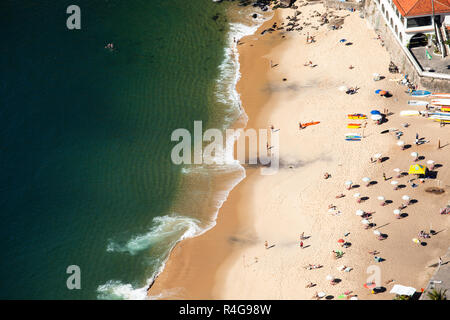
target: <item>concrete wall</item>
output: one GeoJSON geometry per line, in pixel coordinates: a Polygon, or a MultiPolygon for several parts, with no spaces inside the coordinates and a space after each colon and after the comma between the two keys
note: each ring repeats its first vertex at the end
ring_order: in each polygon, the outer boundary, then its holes
{"type": "MultiPolygon", "coordinates": [[[[400,73],[407,74],[411,82],[419,85],[419,86],[435,92],[446,92],[450,90],[450,80],[444,79],[439,79],[423,76],[422,77],[416,69],[415,63],[414,58],[410,59],[408,57],[405,53],[396,36],[395,37],[387,25],[383,16],[376,6],[374,0],[365,0],[364,14],[367,21],[372,28],[381,36],[384,41],[385,47],[389,53],[392,61],[396,64],[399,69],[400,73]]],[[[388,72],[388,67],[386,67],[386,72],[388,72]]],[[[423,70],[419,71],[424,74],[423,70]]]]}
{"type": "Polygon", "coordinates": [[[336,0],[324,0],[323,2],[325,7],[336,9],[349,9],[353,8],[357,10],[361,10],[364,6],[364,2],[349,1],[343,2],[336,0]]]}

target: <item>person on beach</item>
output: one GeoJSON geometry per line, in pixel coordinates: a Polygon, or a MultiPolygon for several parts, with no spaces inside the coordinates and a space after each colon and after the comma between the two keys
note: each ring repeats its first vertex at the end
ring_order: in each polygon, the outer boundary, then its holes
{"type": "Polygon", "coordinates": [[[303,231],[300,237],[301,240],[305,239],[304,238],[304,233],[303,231]]]}
{"type": "Polygon", "coordinates": [[[383,177],[384,181],[387,181],[387,178],[385,173],[383,173],[383,177]]]}
{"type": "Polygon", "coordinates": [[[300,248],[303,249],[303,245],[304,245],[302,240],[301,242],[300,240],[300,248]]]}
{"type": "Polygon", "coordinates": [[[327,179],[331,177],[331,175],[330,174],[326,172],[324,175],[324,179],[327,179]]]}
{"type": "Polygon", "coordinates": [[[301,124],[303,123],[299,122],[299,129],[304,129],[305,127],[301,124]]]}
{"type": "Polygon", "coordinates": [[[265,242],[264,246],[265,244],[265,249],[268,249],[268,243],[266,240],[265,242]]]}
{"type": "Polygon", "coordinates": [[[439,257],[439,266],[443,265],[442,264],[442,259],[443,258],[439,257]]]}

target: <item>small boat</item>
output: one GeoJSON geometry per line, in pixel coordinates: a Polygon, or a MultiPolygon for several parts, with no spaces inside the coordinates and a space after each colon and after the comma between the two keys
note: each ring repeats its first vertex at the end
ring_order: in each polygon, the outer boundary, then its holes
{"type": "Polygon", "coordinates": [[[400,116],[416,116],[420,114],[419,111],[413,110],[404,110],[400,112],[400,116]]]}
{"type": "Polygon", "coordinates": [[[345,135],[347,140],[348,139],[361,139],[362,137],[360,135],[352,133],[347,133],[345,135]]]}
{"type": "Polygon", "coordinates": [[[450,93],[434,93],[430,95],[433,97],[439,97],[446,98],[450,98],[450,93]]]}
{"type": "Polygon", "coordinates": [[[408,103],[408,105],[415,106],[424,106],[428,105],[428,102],[424,101],[416,100],[409,100],[408,103]]]}
{"type": "Polygon", "coordinates": [[[307,127],[312,125],[316,125],[320,123],[320,121],[317,121],[315,122],[302,123],[301,126],[303,127],[307,127]]]}
{"type": "Polygon", "coordinates": [[[347,138],[344,140],[349,141],[361,141],[361,138],[347,138]]]}
{"type": "Polygon", "coordinates": [[[434,121],[439,122],[446,123],[450,123],[450,120],[437,119],[433,119],[434,121]]]}
{"type": "Polygon", "coordinates": [[[350,119],[359,119],[357,120],[367,119],[367,116],[364,114],[349,114],[348,117],[350,119]]]}
{"type": "Polygon", "coordinates": [[[351,123],[350,122],[347,126],[347,128],[356,129],[357,129],[361,128],[361,124],[351,123]]]}
{"type": "Polygon", "coordinates": [[[450,106],[450,99],[433,99],[432,101],[431,99],[431,104],[435,105],[446,106],[450,106]]]}
{"type": "Polygon", "coordinates": [[[431,95],[431,92],[430,91],[422,90],[415,90],[410,93],[411,96],[420,97],[426,97],[431,95]]]}

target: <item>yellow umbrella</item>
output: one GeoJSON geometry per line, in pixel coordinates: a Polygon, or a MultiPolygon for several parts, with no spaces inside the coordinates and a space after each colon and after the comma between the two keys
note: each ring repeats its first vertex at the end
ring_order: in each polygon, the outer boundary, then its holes
{"type": "Polygon", "coordinates": [[[408,172],[410,174],[425,174],[426,170],[425,166],[424,166],[417,164],[413,164],[415,165],[411,165],[408,172]]]}

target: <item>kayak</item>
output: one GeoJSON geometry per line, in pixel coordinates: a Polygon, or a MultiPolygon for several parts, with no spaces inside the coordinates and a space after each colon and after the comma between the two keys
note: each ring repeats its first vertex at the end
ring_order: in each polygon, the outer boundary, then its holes
{"type": "Polygon", "coordinates": [[[408,103],[408,105],[415,106],[424,106],[428,105],[428,102],[424,101],[416,100],[409,100],[408,103]]]}
{"type": "Polygon", "coordinates": [[[361,128],[361,124],[350,123],[346,126],[348,127],[346,128],[357,129],[361,128]]]}
{"type": "Polygon", "coordinates": [[[450,106],[450,99],[433,99],[432,101],[431,99],[431,104],[436,105],[446,106],[450,106]]]}
{"type": "Polygon", "coordinates": [[[430,91],[422,90],[415,90],[410,93],[411,96],[422,97],[430,96],[431,94],[431,92],[430,91]]]}
{"type": "Polygon", "coordinates": [[[431,94],[431,96],[436,97],[450,98],[450,93],[435,93],[431,94]]]}
{"type": "Polygon", "coordinates": [[[351,119],[359,119],[359,120],[363,119],[367,119],[367,116],[364,114],[348,114],[348,118],[351,119]]]}
{"type": "Polygon", "coordinates": [[[346,139],[361,139],[361,136],[357,134],[350,133],[347,133],[346,135],[345,133],[346,139]]]}
{"type": "Polygon", "coordinates": [[[320,121],[316,121],[318,122],[312,122],[304,123],[300,124],[303,126],[301,127],[307,127],[312,125],[316,125],[320,123],[320,121]]]}
{"type": "Polygon", "coordinates": [[[450,112],[450,107],[441,107],[441,109],[440,107],[441,111],[446,112],[450,112]]]}
{"type": "Polygon", "coordinates": [[[437,122],[450,123],[450,120],[436,119],[432,119],[437,122]]]}
{"type": "Polygon", "coordinates": [[[347,138],[344,140],[349,141],[361,141],[361,139],[359,138],[347,138]]]}
{"type": "Polygon", "coordinates": [[[404,110],[400,112],[400,116],[414,116],[419,115],[419,111],[413,110],[404,110]]]}

